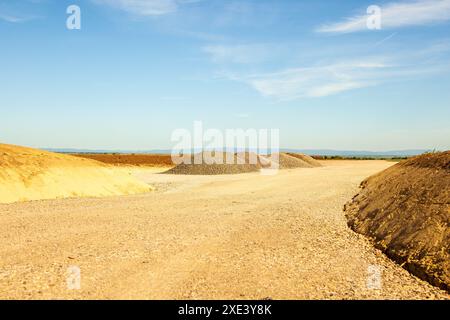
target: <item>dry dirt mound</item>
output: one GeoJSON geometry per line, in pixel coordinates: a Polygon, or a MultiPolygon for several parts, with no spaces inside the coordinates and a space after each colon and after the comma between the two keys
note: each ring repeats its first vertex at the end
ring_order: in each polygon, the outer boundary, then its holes
{"type": "Polygon", "coordinates": [[[295,157],[302,160],[307,163],[311,165],[313,167],[322,167],[322,165],[320,162],[308,155],[299,153],[287,153],[287,155],[295,157]]]}
{"type": "Polygon", "coordinates": [[[441,153],[427,154],[410,159],[395,165],[382,172],[367,179],[361,185],[362,190],[345,208],[349,226],[357,232],[368,236],[374,241],[376,246],[415,275],[443,289],[450,290],[450,151],[441,153]]]}
{"type": "Polygon", "coordinates": [[[190,156],[190,164],[182,163],[163,173],[168,174],[195,175],[210,175],[235,174],[253,172],[259,171],[261,167],[258,158],[256,163],[249,161],[250,157],[250,153],[237,153],[233,154],[221,152],[216,152],[208,153],[204,152],[199,154],[190,156]],[[227,156],[232,160],[232,164],[227,160],[227,156]],[[215,158],[213,159],[209,156],[211,155],[215,158]],[[197,159],[197,164],[196,161],[195,156],[197,159]]]}
{"type": "Polygon", "coordinates": [[[120,195],[140,193],[150,191],[151,187],[139,181],[133,177],[125,170],[112,167],[93,160],[86,159],[28,148],[4,144],[0,144],[0,203],[9,203],[19,201],[72,197],[120,195]]]}
{"type": "Polygon", "coordinates": [[[81,153],[77,154],[71,154],[78,157],[91,159],[105,163],[114,165],[119,166],[139,166],[164,167],[173,166],[171,155],[161,154],[115,154],[111,153],[107,154],[103,153],[81,153]]]}

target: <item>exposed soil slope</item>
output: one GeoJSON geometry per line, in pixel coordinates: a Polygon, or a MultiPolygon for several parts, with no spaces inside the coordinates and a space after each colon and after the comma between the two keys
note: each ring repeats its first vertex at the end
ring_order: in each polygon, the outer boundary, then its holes
{"type": "Polygon", "coordinates": [[[104,154],[94,153],[90,154],[84,153],[78,154],[73,154],[74,156],[96,160],[105,163],[120,166],[162,166],[160,167],[169,166],[173,166],[171,155],[161,154],[104,154]]]}
{"type": "Polygon", "coordinates": [[[93,160],[86,159],[17,146],[0,144],[0,203],[9,203],[19,201],[74,197],[121,195],[140,193],[150,191],[151,187],[137,180],[127,170],[114,168],[93,160]]]}
{"type": "Polygon", "coordinates": [[[374,240],[376,246],[415,275],[449,291],[450,285],[450,151],[441,153],[427,154],[407,160],[367,179],[361,184],[362,190],[346,207],[346,214],[350,227],[357,232],[368,236],[374,240]]]}

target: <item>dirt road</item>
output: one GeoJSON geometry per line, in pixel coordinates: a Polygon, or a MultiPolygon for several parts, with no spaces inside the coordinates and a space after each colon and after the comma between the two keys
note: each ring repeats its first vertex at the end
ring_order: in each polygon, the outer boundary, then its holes
{"type": "Polygon", "coordinates": [[[140,171],[139,177],[157,187],[158,191],[144,195],[91,199],[52,200],[0,205],[0,298],[85,298],[114,299],[118,298],[171,299],[199,299],[203,298],[238,299],[317,299],[449,298],[445,293],[412,276],[373,248],[366,240],[349,229],[342,211],[343,205],[357,193],[359,183],[366,177],[387,167],[393,163],[381,161],[329,161],[324,168],[284,170],[273,176],[262,176],[257,173],[228,176],[181,176],[163,175],[140,171]],[[81,272],[81,289],[73,290],[67,288],[67,269],[75,265],[81,272]]]}

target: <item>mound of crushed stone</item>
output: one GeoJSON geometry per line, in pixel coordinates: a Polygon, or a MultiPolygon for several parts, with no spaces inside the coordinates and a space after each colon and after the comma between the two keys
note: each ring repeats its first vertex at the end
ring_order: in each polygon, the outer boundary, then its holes
{"type": "Polygon", "coordinates": [[[278,156],[279,169],[284,169],[305,168],[312,168],[313,166],[305,161],[299,158],[290,155],[286,153],[279,153],[278,156]]]}
{"type": "Polygon", "coordinates": [[[345,211],[349,226],[354,230],[371,238],[377,247],[416,276],[448,291],[450,290],[450,151],[439,153],[426,154],[399,163],[378,174],[366,179],[361,185],[361,191],[352,201],[345,206],[345,211]]]}
{"type": "Polygon", "coordinates": [[[308,155],[299,153],[287,153],[287,155],[298,158],[299,159],[309,164],[313,167],[322,167],[322,165],[320,162],[308,155]]]}
{"type": "Polygon", "coordinates": [[[197,164],[193,161],[195,160],[195,155],[191,155],[191,164],[182,163],[162,173],[169,174],[192,175],[213,175],[234,174],[254,172],[258,172],[261,167],[259,159],[259,156],[256,155],[257,162],[250,162],[250,153],[237,153],[233,154],[222,152],[212,153],[212,156],[222,159],[222,163],[212,163],[213,161],[207,162],[207,156],[210,155],[204,152],[201,154],[197,154],[197,157],[202,156],[200,157],[204,160],[197,164]],[[233,159],[232,164],[228,164],[226,160],[227,155],[233,159]]]}
{"type": "MultiPolygon", "coordinates": [[[[223,159],[223,164],[218,164],[214,163],[210,164],[204,162],[197,164],[194,163],[194,154],[191,158],[191,164],[182,163],[163,173],[170,174],[201,175],[239,174],[240,173],[256,172],[264,168],[270,168],[273,160],[272,157],[259,155],[255,153],[247,152],[234,153],[234,154],[221,152],[219,153],[213,153],[213,156],[217,156],[223,159]],[[233,164],[226,164],[225,160],[227,155],[233,158],[233,164]]],[[[320,165],[320,163],[316,164],[314,163],[315,159],[307,159],[308,156],[304,156],[307,161],[314,160],[310,163],[299,157],[292,156],[286,153],[278,153],[278,169],[311,168],[320,165]]],[[[205,152],[203,152],[201,156],[206,157],[205,152]]]]}

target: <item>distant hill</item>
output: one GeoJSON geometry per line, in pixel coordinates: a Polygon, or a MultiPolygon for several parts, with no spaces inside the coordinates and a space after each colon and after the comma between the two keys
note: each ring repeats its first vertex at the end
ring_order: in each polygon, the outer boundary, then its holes
{"type": "Polygon", "coordinates": [[[346,150],[341,150],[319,149],[283,149],[284,152],[295,152],[304,153],[309,155],[326,156],[364,157],[406,157],[419,155],[433,150],[420,149],[404,150],[378,151],[368,151],[346,150]]]}
{"type": "MultiPolygon", "coordinates": [[[[316,149],[290,149],[282,148],[279,152],[301,153],[318,156],[332,156],[355,157],[407,157],[419,155],[433,150],[421,149],[402,150],[380,151],[369,151],[347,150],[316,149]]],[[[131,153],[138,154],[171,154],[172,150],[170,149],[161,149],[139,150],[122,150],[100,149],[85,149],[63,148],[43,148],[44,150],[61,153],[108,153],[131,154],[131,153]]],[[[201,150],[197,150],[194,152],[198,152],[201,150]]],[[[241,152],[245,150],[237,150],[241,152]]],[[[255,151],[254,149],[249,151],[255,151]]]]}

